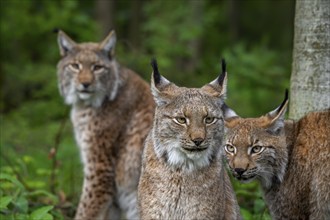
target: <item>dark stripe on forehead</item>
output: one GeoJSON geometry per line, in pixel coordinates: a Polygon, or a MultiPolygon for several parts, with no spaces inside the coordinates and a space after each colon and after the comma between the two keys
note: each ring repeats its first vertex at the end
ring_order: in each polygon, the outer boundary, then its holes
{"type": "Polygon", "coordinates": [[[89,51],[85,50],[87,51],[82,51],[78,52],[77,56],[76,54],[76,59],[80,61],[85,62],[93,63],[98,61],[99,60],[99,56],[94,52],[93,51],[89,51]]]}

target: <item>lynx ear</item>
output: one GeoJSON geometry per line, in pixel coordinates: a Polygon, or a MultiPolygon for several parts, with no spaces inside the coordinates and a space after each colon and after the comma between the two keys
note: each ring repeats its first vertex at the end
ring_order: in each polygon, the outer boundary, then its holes
{"type": "Polygon", "coordinates": [[[58,37],[57,39],[60,51],[61,56],[66,56],[69,51],[76,46],[76,42],[74,41],[66,34],[61,30],[58,30],[58,37]]]}
{"type": "Polygon", "coordinates": [[[176,86],[164,77],[160,75],[156,59],[152,59],[151,61],[151,65],[153,69],[153,71],[151,79],[151,90],[155,101],[158,106],[165,104],[167,104],[175,92],[174,91],[176,87],[176,86]]]}
{"type": "Polygon", "coordinates": [[[103,49],[107,53],[110,58],[113,58],[115,54],[116,35],[115,31],[113,29],[108,35],[100,44],[101,49],[103,49]]]}
{"type": "Polygon", "coordinates": [[[221,108],[223,112],[224,119],[226,127],[230,127],[229,128],[234,126],[234,121],[239,118],[241,118],[236,114],[235,110],[234,112],[231,108],[229,108],[224,102],[221,108]]]}
{"type": "Polygon", "coordinates": [[[206,85],[201,88],[212,96],[217,97],[222,97],[223,99],[225,98],[227,83],[227,78],[226,63],[224,59],[222,59],[222,73],[213,81],[206,85]]]}
{"type": "Polygon", "coordinates": [[[284,126],[285,114],[287,109],[288,101],[288,90],[286,89],[285,93],[285,97],[281,105],[274,110],[270,112],[266,115],[269,121],[269,128],[266,130],[273,134],[278,135],[281,131],[284,126]]]}

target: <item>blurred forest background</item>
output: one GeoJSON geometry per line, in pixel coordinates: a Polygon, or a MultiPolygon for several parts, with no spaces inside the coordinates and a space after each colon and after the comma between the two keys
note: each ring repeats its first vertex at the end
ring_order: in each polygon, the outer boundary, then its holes
{"type": "MultiPolygon", "coordinates": [[[[56,66],[60,57],[57,42],[57,35],[52,32],[54,28],[62,29],[77,42],[102,40],[113,27],[117,33],[117,42],[116,55],[119,62],[137,72],[149,82],[151,73],[150,58],[156,57],[159,64],[160,72],[167,78],[179,85],[190,87],[199,87],[216,78],[220,72],[220,59],[225,58],[227,62],[228,76],[228,94],[227,103],[242,116],[258,116],[275,108],[282,100],[285,88],[289,88],[292,58],[294,11],[295,2],[291,0],[230,0],[226,1],[204,0],[168,0],[164,1],[138,0],[107,1],[103,0],[59,0],[55,1],[35,0],[0,0],[1,30],[1,76],[1,109],[0,206],[0,219],[69,219],[73,217],[80,193],[82,180],[82,171],[78,150],[74,141],[69,116],[69,106],[65,105],[57,89],[56,66]]],[[[245,219],[270,219],[257,183],[241,184],[233,180],[242,213],[245,219]]]]}

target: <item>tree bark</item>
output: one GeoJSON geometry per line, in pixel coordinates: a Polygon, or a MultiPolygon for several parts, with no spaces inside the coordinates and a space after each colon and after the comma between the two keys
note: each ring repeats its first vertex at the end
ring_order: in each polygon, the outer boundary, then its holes
{"type": "Polygon", "coordinates": [[[330,108],[330,33],[329,29],[330,25],[330,7],[329,0],[296,0],[296,7],[294,37],[293,62],[292,68],[291,83],[290,108],[289,117],[293,119],[299,119],[308,112],[330,108]]]}
{"type": "Polygon", "coordinates": [[[131,14],[129,32],[129,38],[131,43],[134,48],[138,48],[140,45],[140,32],[139,34],[140,28],[141,15],[142,7],[142,0],[134,0],[130,2],[131,6],[131,14]]]}
{"type": "Polygon", "coordinates": [[[239,0],[230,0],[229,3],[229,21],[230,27],[229,25],[230,33],[230,39],[232,43],[236,43],[238,41],[240,30],[239,21],[240,9],[239,4],[240,4],[239,0]]]}
{"type": "Polygon", "coordinates": [[[97,0],[96,3],[95,7],[96,13],[96,17],[100,25],[101,25],[103,37],[108,35],[110,30],[115,29],[114,15],[115,9],[115,0],[97,0]]]}

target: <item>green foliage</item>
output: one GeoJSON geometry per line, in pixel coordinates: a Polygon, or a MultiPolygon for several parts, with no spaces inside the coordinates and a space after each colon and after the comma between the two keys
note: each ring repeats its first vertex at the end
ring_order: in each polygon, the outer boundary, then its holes
{"type": "Polygon", "coordinates": [[[61,216],[59,213],[55,214],[56,212],[53,205],[46,205],[46,203],[50,203],[55,204],[58,202],[56,196],[51,194],[51,193],[39,188],[43,188],[43,185],[36,181],[31,181],[23,183],[17,179],[15,173],[21,173],[19,170],[19,164],[28,165],[24,162],[31,162],[34,160],[30,157],[25,157],[29,159],[21,162],[20,160],[21,164],[17,163],[17,167],[4,166],[3,171],[0,175],[0,215],[1,219],[13,219],[50,220],[54,219],[54,215],[61,216]]]}
{"type": "MultiPolygon", "coordinates": [[[[28,211],[33,211],[36,204],[40,204],[40,208],[46,205],[51,205],[56,206],[58,211],[54,213],[58,216],[67,216],[72,217],[75,209],[75,205],[79,198],[80,189],[82,177],[82,173],[76,171],[81,169],[77,149],[72,139],[71,126],[59,127],[58,123],[52,123],[47,125],[34,127],[30,125],[25,124],[21,117],[15,116],[18,118],[10,117],[5,120],[3,125],[8,129],[2,131],[2,138],[0,152],[1,157],[0,160],[1,173],[5,174],[5,178],[1,178],[0,190],[6,195],[15,195],[16,190],[21,190],[16,200],[21,203],[29,200],[29,209],[24,211],[24,214],[32,214],[28,211]],[[61,142],[57,147],[54,140],[57,135],[61,135],[61,142]],[[15,126],[19,126],[22,130],[19,132],[15,126]],[[10,124],[7,122],[15,122],[15,124],[10,124]],[[4,182],[2,180],[11,180],[4,182]]],[[[15,206],[10,206],[12,214],[18,214],[13,210],[16,210],[15,206]]]]}
{"type": "MultiPolygon", "coordinates": [[[[2,153],[1,154],[1,161],[0,186],[0,219],[63,219],[72,218],[75,208],[71,201],[76,203],[78,199],[66,198],[65,191],[73,195],[77,192],[71,192],[66,186],[72,187],[72,186],[66,176],[70,173],[67,169],[67,166],[62,166],[63,172],[59,172],[59,167],[45,166],[45,160],[39,160],[37,156],[24,155],[13,160],[10,160],[14,157],[2,153]],[[54,190],[52,186],[53,186],[57,189],[54,190]],[[43,166],[39,164],[43,162],[43,166]]],[[[76,185],[82,185],[79,181],[76,185]]]]}
{"type": "Polygon", "coordinates": [[[283,61],[283,55],[276,51],[269,50],[266,46],[262,45],[249,48],[243,44],[238,44],[232,48],[224,50],[223,54],[228,61],[228,97],[228,104],[242,117],[257,117],[266,113],[278,107],[283,99],[285,89],[289,87],[289,83],[288,79],[289,75],[289,59],[283,61]]]}
{"type": "Polygon", "coordinates": [[[267,208],[262,196],[261,190],[258,183],[255,181],[247,184],[243,184],[232,178],[232,181],[234,188],[238,201],[243,219],[254,219],[258,220],[259,219],[266,220],[271,219],[267,208]]]}

